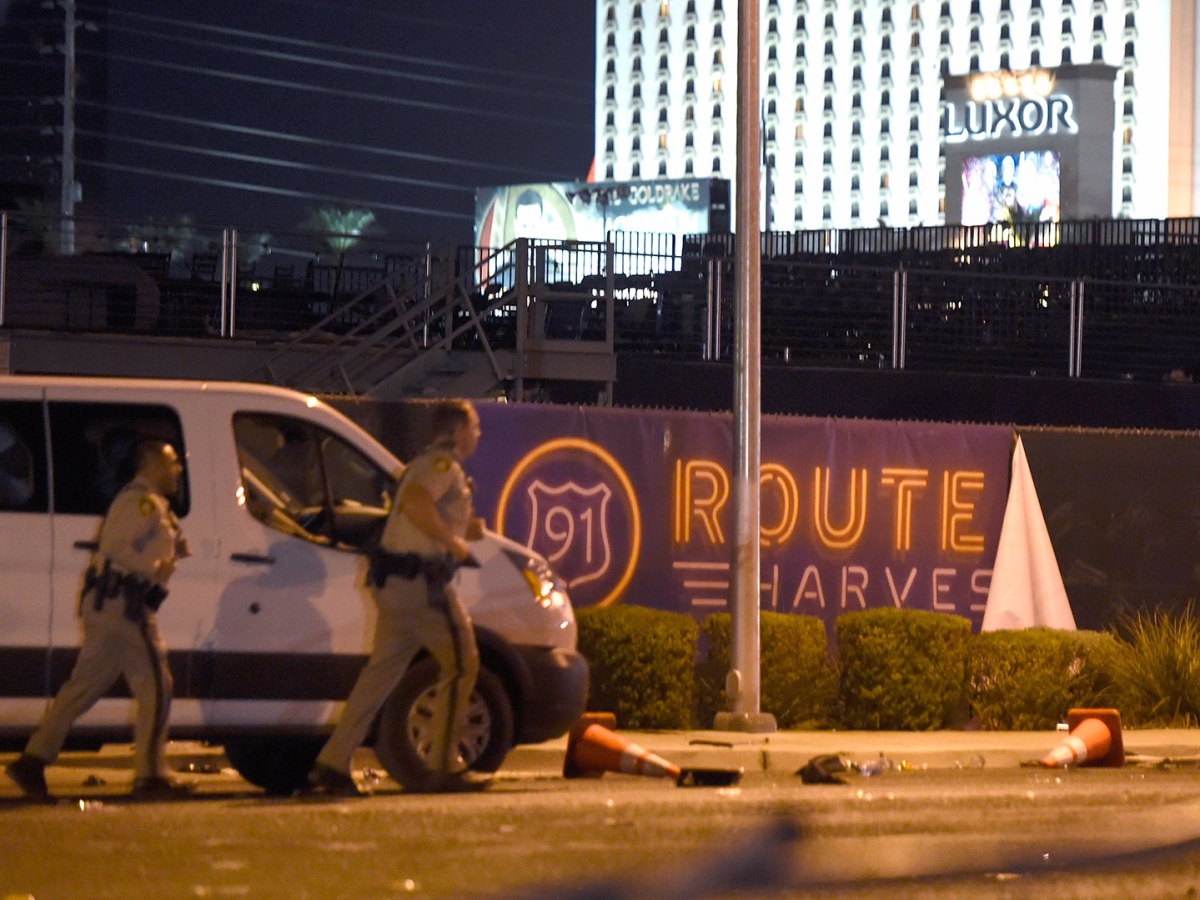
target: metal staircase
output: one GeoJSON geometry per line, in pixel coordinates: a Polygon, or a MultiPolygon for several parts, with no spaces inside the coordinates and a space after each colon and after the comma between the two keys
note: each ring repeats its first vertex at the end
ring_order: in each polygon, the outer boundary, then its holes
{"type": "Polygon", "coordinates": [[[613,250],[611,244],[518,240],[465,265],[430,253],[395,267],[388,275],[339,306],[312,327],[290,338],[248,376],[311,393],[365,395],[381,398],[452,396],[477,398],[502,391],[513,399],[525,399],[529,382],[545,379],[566,379],[601,383],[601,402],[610,402],[615,373],[613,342],[613,250]],[[591,327],[561,328],[563,309],[575,310],[578,323],[588,311],[591,327]],[[567,280],[547,281],[547,271],[567,280]]]}

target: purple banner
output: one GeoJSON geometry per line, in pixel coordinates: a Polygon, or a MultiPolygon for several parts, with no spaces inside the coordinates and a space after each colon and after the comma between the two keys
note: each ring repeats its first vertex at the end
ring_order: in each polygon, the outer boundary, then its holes
{"type": "MultiPolygon", "coordinates": [[[[830,622],[843,611],[888,606],[943,611],[981,622],[1006,501],[1013,431],[1010,427],[773,417],[763,417],[761,462],[761,596],[763,609],[818,615],[830,622]]],[[[732,418],[725,414],[479,404],[484,439],[467,467],[476,480],[478,510],[496,530],[546,555],[566,581],[577,607],[623,602],[702,616],[728,609],[729,574],[733,540],[732,418]]]]}

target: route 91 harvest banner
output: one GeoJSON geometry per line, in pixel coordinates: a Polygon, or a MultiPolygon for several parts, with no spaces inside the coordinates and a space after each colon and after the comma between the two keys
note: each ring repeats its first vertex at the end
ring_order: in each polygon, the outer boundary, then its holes
{"type": "MultiPolygon", "coordinates": [[[[1006,502],[1013,429],[1001,426],[764,417],[762,424],[761,502],[762,608],[818,616],[830,622],[843,611],[890,606],[940,611],[968,617],[978,630],[985,604],[1006,502]]],[[[495,530],[546,555],[565,580],[577,607],[626,603],[702,615],[727,610],[734,508],[731,494],[733,422],[727,414],[479,404],[484,439],[466,466],[476,481],[476,507],[495,530]]]]}

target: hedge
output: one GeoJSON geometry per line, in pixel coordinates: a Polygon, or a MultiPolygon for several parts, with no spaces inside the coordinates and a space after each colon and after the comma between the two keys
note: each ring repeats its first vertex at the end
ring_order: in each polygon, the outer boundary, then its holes
{"type": "MultiPolygon", "coordinates": [[[[1051,729],[1073,707],[1113,706],[1151,721],[1123,685],[1134,665],[1150,671],[1146,649],[1106,633],[1030,629],[972,635],[967,619],[939,613],[888,608],[843,614],[836,622],[838,654],[836,664],[829,662],[824,624],[815,617],[763,612],[760,619],[760,708],[774,716],[780,728],[933,729],[964,725],[971,715],[983,729],[1051,729]]],[[[730,615],[712,615],[699,626],[691,616],[639,606],[578,609],[579,650],[591,667],[588,710],[614,712],[621,728],[673,729],[710,728],[716,712],[728,708],[724,685],[730,666],[730,615]]],[[[1149,645],[1165,644],[1178,657],[1183,638],[1161,638],[1149,645]]]]}
{"type": "Polygon", "coordinates": [[[965,668],[971,625],[965,618],[925,611],[882,608],[843,614],[835,624],[839,651],[841,722],[847,729],[883,729],[926,730],[943,728],[965,718],[965,668]]]}
{"type": "Polygon", "coordinates": [[[985,729],[1031,730],[1054,729],[1071,708],[1106,706],[1114,701],[1113,664],[1120,652],[1120,644],[1111,634],[1085,631],[1070,632],[1044,629],[981,633],[971,638],[967,666],[967,680],[971,706],[976,720],[985,729]]]}
{"type": "Polygon", "coordinates": [[[588,710],[615,712],[618,728],[678,729],[692,727],[696,650],[699,628],[692,616],[633,606],[616,605],[611,607],[576,609],[579,652],[587,659],[590,669],[588,710]]]}
{"type": "MultiPolygon", "coordinates": [[[[826,632],[822,621],[816,617],[763,612],[760,616],[760,709],[774,716],[779,727],[788,729],[828,727],[833,726],[837,688],[836,670],[829,660],[826,632]]],[[[729,708],[724,688],[730,665],[731,617],[728,613],[708,616],[701,626],[701,632],[707,639],[707,654],[697,673],[697,719],[701,725],[710,726],[716,713],[729,708]]]]}

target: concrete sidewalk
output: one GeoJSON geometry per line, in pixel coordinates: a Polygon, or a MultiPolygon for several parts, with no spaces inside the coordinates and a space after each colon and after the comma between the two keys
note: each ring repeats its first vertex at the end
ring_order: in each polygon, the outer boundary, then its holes
{"type": "MultiPolygon", "coordinates": [[[[1065,732],[1044,731],[1028,732],[942,731],[920,732],[869,731],[782,731],[768,734],[710,731],[616,731],[620,736],[682,767],[740,768],[748,772],[793,773],[816,755],[837,754],[858,765],[884,757],[895,763],[921,768],[1017,767],[1023,762],[1040,760],[1065,737],[1065,732]]],[[[1200,729],[1123,730],[1125,752],[1133,760],[1157,761],[1163,758],[1200,762],[1200,729]]],[[[567,744],[566,737],[540,744],[516,747],[509,755],[501,771],[561,772],[567,744]]]]}

